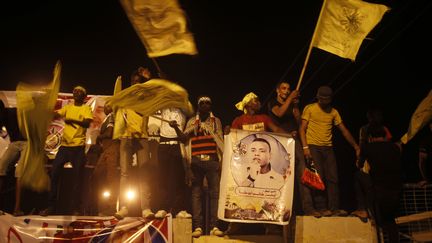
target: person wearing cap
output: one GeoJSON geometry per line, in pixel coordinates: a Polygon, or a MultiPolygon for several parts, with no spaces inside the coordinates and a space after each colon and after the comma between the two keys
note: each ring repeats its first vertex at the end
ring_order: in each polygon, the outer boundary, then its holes
{"type": "Polygon", "coordinates": [[[333,93],[331,88],[327,86],[322,86],[318,88],[317,96],[318,102],[307,105],[304,109],[302,115],[302,120],[300,128],[300,136],[305,157],[308,162],[312,160],[319,174],[322,178],[326,186],[325,192],[317,192],[314,196],[316,208],[320,210],[322,216],[345,216],[348,214],[339,208],[339,193],[337,167],[336,159],[333,148],[332,137],[333,127],[337,127],[341,132],[343,136],[355,150],[357,158],[360,153],[360,148],[349,131],[344,124],[338,111],[331,105],[333,93]]]}
{"type": "Polygon", "coordinates": [[[287,132],[285,130],[275,124],[271,118],[266,114],[259,114],[261,108],[261,104],[259,99],[257,95],[251,92],[244,96],[244,97],[241,101],[236,104],[237,109],[245,113],[235,118],[231,124],[231,128],[244,130],[251,131],[270,131],[283,133],[287,132]]]}
{"type": "Polygon", "coordinates": [[[198,111],[195,116],[189,119],[186,125],[184,132],[180,131],[177,122],[173,121],[169,123],[175,130],[181,140],[187,144],[186,154],[187,152],[188,167],[186,171],[187,180],[191,180],[192,190],[192,222],[194,231],[191,235],[195,238],[200,237],[203,233],[204,225],[202,205],[202,190],[204,178],[207,178],[210,198],[210,235],[223,236],[224,233],[219,229],[218,224],[217,211],[218,205],[221,162],[221,157],[223,149],[223,142],[222,138],[223,130],[220,119],[214,116],[211,109],[212,101],[209,96],[200,96],[198,99],[198,111]]]}
{"type": "Polygon", "coordinates": [[[85,153],[86,131],[93,119],[93,115],[91,107],[84,103],[87,93],[86,89],[81,86],[76,86],[73,90],[73,96],[74,102],[66,105],[55,112],[54,119],[62,118],[64,121],[64,126],[61,145],[52,164],[50,180],[51,180],[51,186],[48,200],[48,207],[40,212],[40,215],[45,216],[56,213],[56,201],[58,197],[57,193],[58,189],[61,171],[66,162],[71,162],[73,167],[72,172],[74,182],[73,187],[68,193],[71,193],[73,198],[72,209],[74,214],[78,214],[81,206],[80,194],[81,190],[81,184],[85,160],[85,153]]]}
{"type": "Polygon", "coordinates": [[[296,175],[294,195],[294,205],[295,211],[300,211],[298,208],[300,207],[304,215],[318,217],[322,216],[316,211],[314,207],[310,188],[300,182],[302,174],[305,168],[305,160],[301,143],[298,133],[299,126],[301,122],[301,114],[298,99],[299,94],[297,90],[290,90],[290,84],[286,81],[280,81],[276,87],[276,97],[268,103],[268,114],[273,120],[293,136],[295,140],[295,165],[296,175]]]}

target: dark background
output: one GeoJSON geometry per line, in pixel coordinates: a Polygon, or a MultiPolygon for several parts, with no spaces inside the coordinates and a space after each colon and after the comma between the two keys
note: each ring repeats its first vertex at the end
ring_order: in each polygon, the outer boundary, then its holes
{"type": "MultiPolygon", "coordinates": [[[[199,54],[195,56],[172,55],[155,59],[164,73],[187,89],[193,104],[199,94],[209,94],[213,99],[215,115],[221,118],[223,125],[230,124],[234,117],[241,114],[234,106],[247,93],[252,91],[259,95],[263,103],[274,96],[274,88],[279,79],[287,79],[294,87],[297,82],[322,3],[318,0],[300,1],[240,1],[180,0],[181,4],[187,15],[190,30],[194,35],[199,54]]],[[[61,92],[70,92],[75,85],[84,85],[90,94],[111,95],[116,77],[122,74],[125,88],[128,84],[131,72],[139,66],[148,66],[156,71],[153,61],[147,57],[146,51],[125,14],[119,2],[114,0],[67,0],[63,1],[25,2],[14,2],[1,7],[0,22],[0,90],[14,90],[18,82],[47,83],[51,78],[52,70],[56,61],[60,59],[63,65],[61,92]]],[[[334,105],[340,112],[346,125],[357,140],[359,127],[366,123],[366,110],[372,106],[381,107],[384,112],[386,123],[396,140],[405,133],[411,116],[418,104],[427,94],[431,88],[430,68],[431,44],[431,12],[432,2],[428,0],[404,1],[373,1],[392,8],[362,44],[355,63],[315,48],[311,55],[301,88],[301,107],[313,101],[317,88],[323,84],[328,84],[335,90],[334,105]]],[[[355,170],[353,151],[337,131],[334,138],[341,174],[341,190],[348,206],[352,198],[351,173],[355,170]]],[[[404,147],[405,181],[418,181],[416,149],[418,138],[404,147]]]]}

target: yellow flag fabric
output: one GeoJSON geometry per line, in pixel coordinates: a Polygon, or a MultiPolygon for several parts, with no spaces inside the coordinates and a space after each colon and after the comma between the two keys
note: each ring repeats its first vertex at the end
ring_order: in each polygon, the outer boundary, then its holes
{"type": "Polygon", "coordinates": [[[407,144],[417,133],[419,131],[426,125],[430,122],[432,121],[432,90],[430,90],[428,94],[420,103],[413,114],[411,118],[407,133],[404,134],[401,139],[400,139],[402,143],[407,144]]]}
{"type": "Polygon", "coordinates": [[[118,76],[116,80],[114,89],[113,94],[114,95],[121,91],[122,89],[122,80],[121,76],[118,76]]]}
{"type": "MultiPolygon", "coordinates": [[[[112,107],[115,112],[117,112],[116,117],[121,118],[120,115],[124,109],[129,109],[139,114],[143,117],[147,117],[154,114],[156,111],[168,108],[178,108],[183,110],[187,115],[191,115],[193,112],[193,108],[190,102],[188,93],[184,88],[177,84],[167,80],[161,79],[153,79],[141,84],[136,84],[125,89],[107,99],[107,103],[112,107]]],[[[127,125],[119,119],[116,119],[113,138],[121,137],[126,128],[121,126],[127,125]]]]}
{"type": "Polygon", "coordinates": [[[187,29],[185,15],[177,0],[120,0],[121,3],[129,19],[147,50],[148,57],[152,57],[164,56],[172,54],[184,54],[193,55],[197,54],[197,51],[193,36],[187,29]]]}
{"type": "Polygon", "coordinates": [[[123,108],[121,108],[116,111],[115,116],[114,128],[113,135],[113,139],[124,138],[148,138],[147,126],[148,124],[148,117],[143,117],[137,114],[134,110],[123,108]]]}
{"type": "Polygon", "coordinates": [[[315,36],[313,42],[313,46],[344,58],[348,58],[354,62],[358,51],[364,39],[369,33],[381,20],[385,12],[390,9],[384,5],[364,2],[360,0],[326,0],[323,5],[322,13],[316,28],[315,36]]]}
{"type": "Polygon", "coordinates": [[[46,172],[45,166],[47,158],[44,148],[47,135],[47,130],[53,116],[53,112],[60,85],[61,62],[57,62],[54,71],[53,79],[50,85],[46,87],[38,87],[23,83],[18,84],[16,92],[17,104],[17,112],[19,127],[20,131],[27,140],[27,146],[20,158],[17,169],[23,187],[27,187],[36,191],[44,191],[49,190],[49,178],[46,172]]]}

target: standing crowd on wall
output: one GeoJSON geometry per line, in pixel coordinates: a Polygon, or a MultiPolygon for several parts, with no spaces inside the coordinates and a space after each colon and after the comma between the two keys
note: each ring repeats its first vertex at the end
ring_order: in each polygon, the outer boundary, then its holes
{"type": "MultiPolygon", "coordinates": [[[[370,218],[375,219],[378,225],[389,232],[390,242],[397,242],[398,232],[395,222],[402,185],[401,145],[393,142],[392,134],[384,122],[382,111],[378,109],[370,109],[367,114],[368,123],[360,128],[359,141],[355,140],[345,123],[343,116],[332,104],[334,96],[333,90],[328,86],[320,86],[316,93],[316,101],[301,108],[299,100],[300,92],[292,89],[289,82],[281,81],[275,87],[276,96],[268,102],[263,110],[259,97],[251,91],[234,107],[243,112],[225,127],[212,109],[214,99],[207,95],[200,95],[195,103],[196,111],[193,115],[188,115],[179,107],[167,107],[151,117],[160,122],[157,132],[157,149],[150,149],[153,140],[147,128],[150,118],[128,108],[122,108],[114,111],[108,103],[104,106],[105,119],[102,124],[95,144],[100,148],[90,187],[97,193],[96,206],[98,216],[113,216],[121,220],[130,214],[130,202],[123,197],[124,193],[133,187],[131,176],[132,165],[136,162],[136,170],[138,174],[138,195],[142,217],[146,219],[163,218],[169,213],[177,217],[192,218],[193,238],[206,234],[220,236],[248,231],[248,227],[243,227],[238,223],[230,223],[227,228],[217,217],[224,134],[228,135],[234,129],[258,132],[271,132],[287,134],[295,140],[295,165],[294,214],[317,217],[344,216],[354,216],[366,221],[370,218]],[[338,169],[334,146],[334,128],[338,129],[346,141],[351,145],[357,168],[354,184],[357,205],[355,211],[349,212],[341,207],[338,169]],[[325,191],[314,190],[301,182],[302,172],[313,164],[325,185],[325,191]],[[209,206],[209,232],[205,230],[204,188],[208,190],[209,206]],[[157,177],[163,180],[151,180],[157,177]],[[152,163],[156,157],[157,163],[152,163]]],[[[38,213],[43,216],[59,214],[58,199],[66,194],[74,194],[71,213],[77,215],[82,214],[83,203],[80,194],[83,190],[83,172],[86,161],[86,131],[93,119],[91,107],[84,103],[88,91],[83,86],[77,86],[72,90],[74,102],[55,111],[55,116],[64,119],[62,142],[50,169],[50,189],[46,207],[38,213]],[[72,162],[72,187],[69,191],[60,190],[61,172],[66,162],[72,162]]],[[[0,160],[0,190],[4,184],[5,175],[10,165],[18,162],[22,150],[26,149],[26,142],[14,128],[7,127],[9,134],[17,134],[0,160]]],[[[257,177],[249,177],[242,183],[251,187],[277,180],[270,163],[262,163],[257,177]]],[[[419,162],[424,184],[431,179],[425,169],[430,159],[430,140],[421,144],[419,162]]],[[[143,83],[153,78],[149,69],[140,67],[131,76],[131,86],[143,83]]],[[[252,152],[270,150],[270,143],[258,139],[252,152]]],[[[19,174],[16,174],[17,193],[14,214],[21,215],[19,189],[19,174]]],[[[6,126],[7,110],[2,106],[2,127],[6,126]]],[[[265,227],[264,232],[271,232],[271,228],[265,227]]]]}

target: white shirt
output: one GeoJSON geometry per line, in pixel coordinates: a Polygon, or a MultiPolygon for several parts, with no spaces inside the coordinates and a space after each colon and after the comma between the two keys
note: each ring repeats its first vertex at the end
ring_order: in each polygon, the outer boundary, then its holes
{"type": "MultiPolygon", "coordinates": [[[[186,118],[182,111],[180,109],[176,108],[166,108],[168,109],[163,109],[161,112],[161,118],[169,121],[176,120],[177,124],[179,124],[179,128],[183,131],[186,122],[186,118]]],[[[160,129],[160,136],[167,138],[176,138],[178,137],[174,129],[166,122],[162,121],[160,129]]]]}
{"type": "Polygon", "coordinates": [[[255,188],[264,188],[275,189],[279,189],[284,185],[285,181],[282,175],[272,169],[270,171],[264,174],[258,174],[253,184],[255,188]]]}

